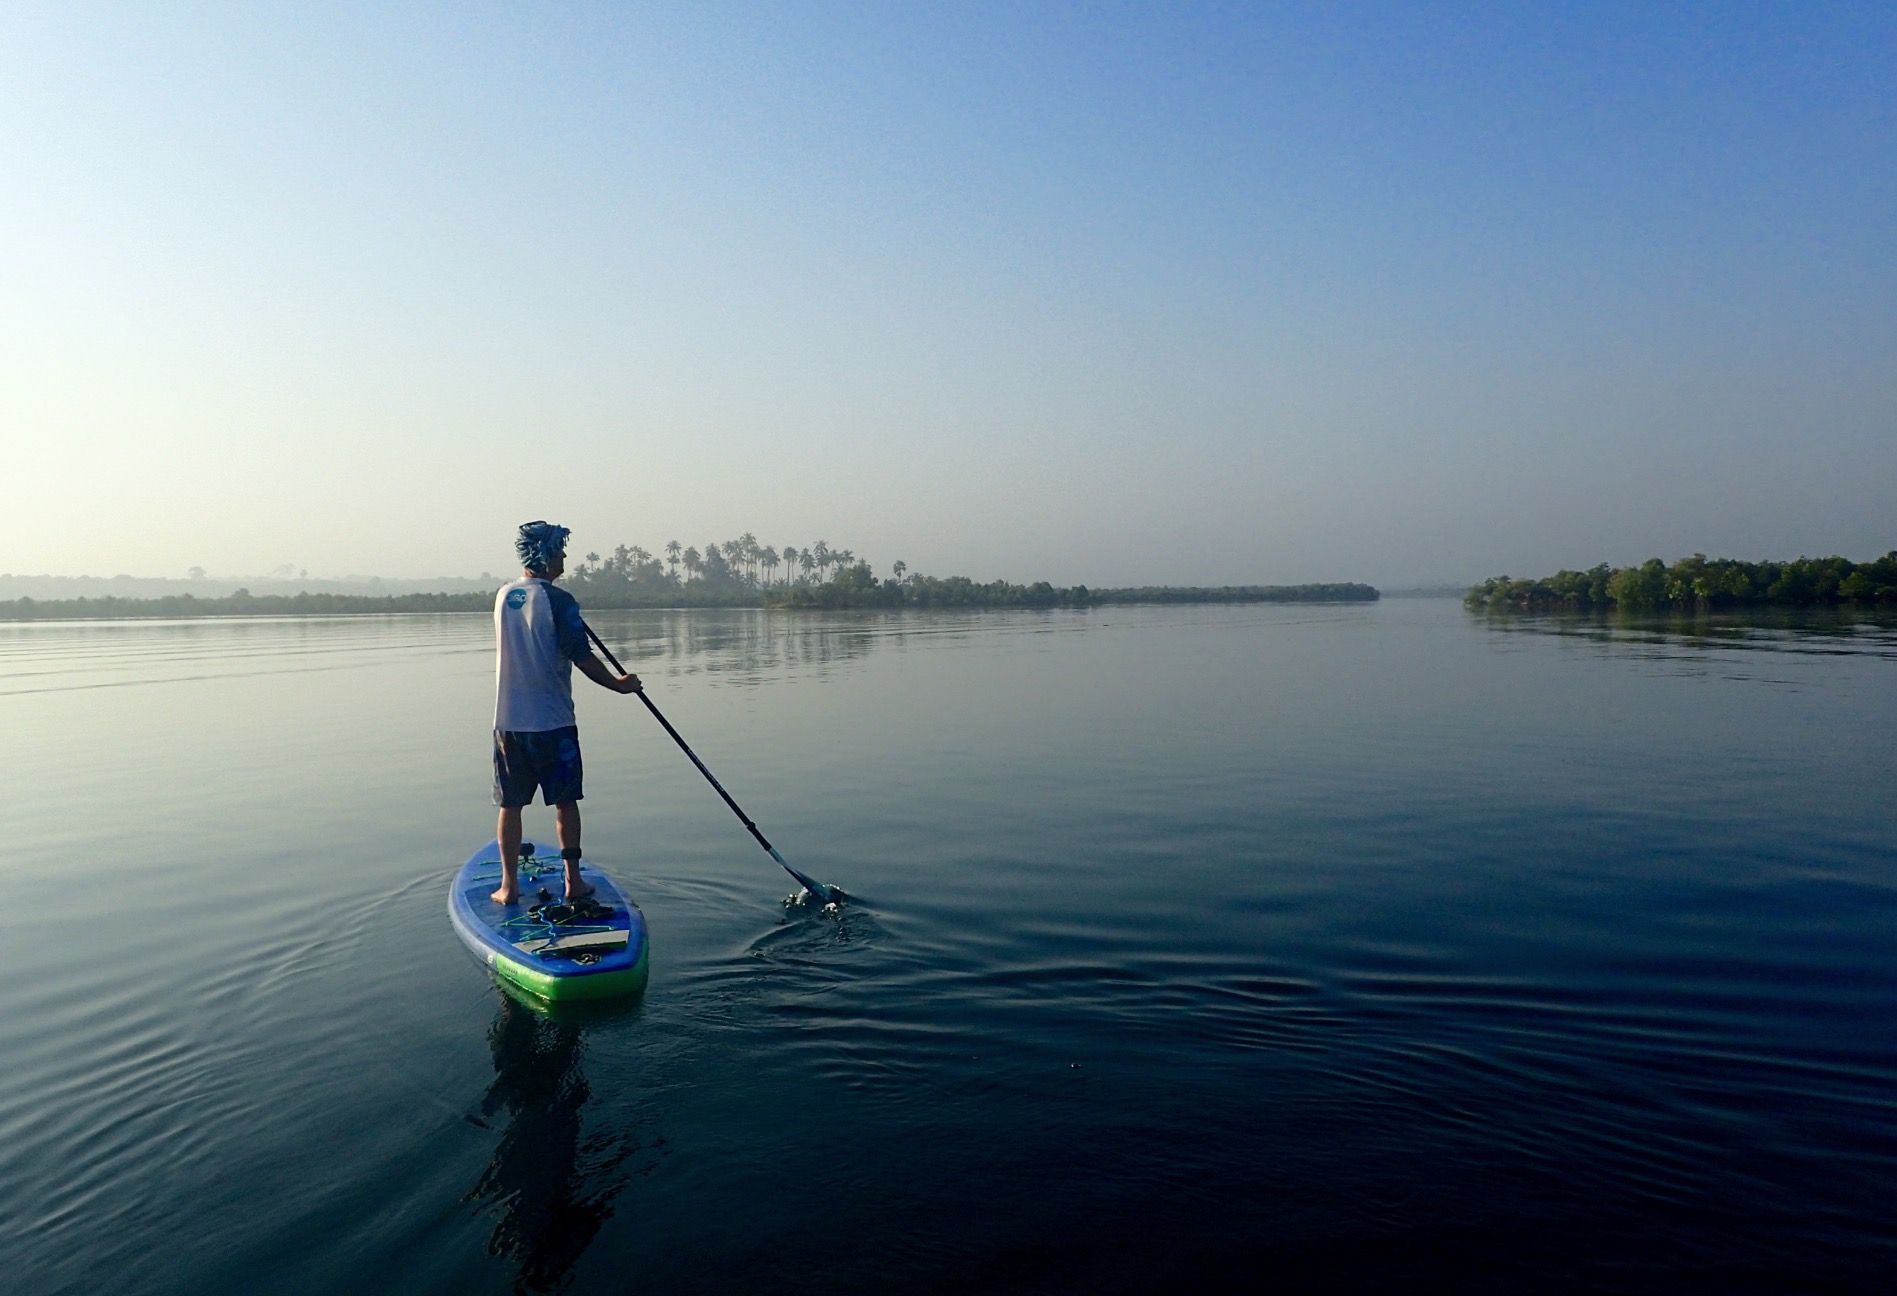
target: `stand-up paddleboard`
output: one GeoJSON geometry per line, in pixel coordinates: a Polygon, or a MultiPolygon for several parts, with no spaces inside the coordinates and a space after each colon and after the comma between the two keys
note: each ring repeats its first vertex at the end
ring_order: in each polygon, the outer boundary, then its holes
{"type": "Polygon", "coordinates": [[[648,946],[645,922],[640,910],[608,877],[581,860],[581,876],[596,890],[573,906],[564,901],[563,863],[558,856],[536,856],[528,843],[519,867],[519,901],[503,907],[490,899],[501,879],[499,846],[492,842],[475,853],[458,872],[449,895],[448,910],[453,927],[464,944],[495,973],[540,998],[551,1001],[599,999],[635,994],[645,986],[648,972],[648,946]]]}

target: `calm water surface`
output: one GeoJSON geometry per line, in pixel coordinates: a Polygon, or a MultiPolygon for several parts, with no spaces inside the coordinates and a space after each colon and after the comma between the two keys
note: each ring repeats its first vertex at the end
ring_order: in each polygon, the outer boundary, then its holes
{"type": "MultiPolygon", "coordinates": [[[[1889,1290],[1897,1244],[1897,625],[1824,621],[1748,624],[1487,623],[1445,601],[1365,606],[830,617],[742,612],[595,613],[594,622],[790,860],[855,897],[839,914],[786,907],[787,883],[633,700],[580,689],[588,854],[640,898],[654,933],[651,988],[636,1005],[551,1018],[507,998],[459,949],[442,910],[452,869],[493,832],[487,785],[492,631],[483,617],[0,626],[0,870],[0,1286],[24,1292],[1148,1291],[1161,1284],[1237,1290],[1889,1290]]],[[[534,809],[528,836],[551,841],[551,811],[534,809]]]]}

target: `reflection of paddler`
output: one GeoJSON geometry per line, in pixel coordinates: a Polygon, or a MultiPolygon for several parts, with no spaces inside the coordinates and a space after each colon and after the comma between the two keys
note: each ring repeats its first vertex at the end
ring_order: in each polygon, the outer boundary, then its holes
{"type": "Polygon", "coordinates": [[[582,764],[571,687],[572,665],[601,686],[620,693],[638,693],[642,687],[636,675],[610,672],[593,654],[576,599],[553,584],[564,574],[564,548],[569,529],[539,520],[521,525],[515,546],[524,568],[523,577],[498,591],[494,611],[497,647],[493,798],[499,809],[497,831],[503,878],[492,899],[505,906],[518,901],[517,865],[522,837],[522,810],[539,790],[546,805],[554,805],[568,900],[578,900],[593,889],[580,875],[582,764]]]}
{"type": "Polygon", "coordinates": [[[596,1185],[590,1194],[579,1166],[582,1110],[591,1093],[580,1065],[584,1050],[582,1032],[574,1025],[550,1021],[503,993],[498,1014],[489,1032],[495,1076],[482,1102],[482,1115],[490,1120],[501,1115],[507,1122],[488,1166],[465,1200],[495,1204],[499,1211],[489,1247],[491,1254],[508,1258],[518,1266],[518,1289],[533,1291],[556,1288],[591,1243],[607,1216],[621,1184],[596,1185]]]}

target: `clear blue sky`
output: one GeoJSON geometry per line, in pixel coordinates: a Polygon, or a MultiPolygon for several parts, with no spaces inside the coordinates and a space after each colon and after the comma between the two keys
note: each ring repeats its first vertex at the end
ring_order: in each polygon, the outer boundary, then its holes
{"type": "Polygon", "coordinates": [[[1745,556],[1883,552],[1897,533],[1897,5],[764,6],[7,6],[0,36],[0,571],[255,574],[287,561],[314,574],[502,571],[515,522],[545,515],[575,527],[581,548],[756,534],[766,544],[829,542],[928,571],[1094,583],[1457,579],[1703,550],[1745,556]]]}

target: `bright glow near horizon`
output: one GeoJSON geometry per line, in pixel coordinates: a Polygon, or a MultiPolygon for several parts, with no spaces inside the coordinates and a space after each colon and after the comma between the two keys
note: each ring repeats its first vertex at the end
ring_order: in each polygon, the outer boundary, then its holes
{"type": "Polygon", "coordinates": [[[1718,5],[1669,17],[1632,4],[1526,14],[1513,7],[1266,8],[910,7],[412,7],[388,10],[8,6],[0,25],[0,571],[81,574],[259,573],[288,561],[317,575],[504,571],[514,524],[543,515],[573,526],[579,550],[756,535],[767,544],[830,542],[923,571],[1104,584],[1362,579],[1395,584],[1689,553],[1874,555],[1897,542],[1897,8],[1718,5]]]}

